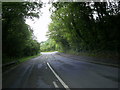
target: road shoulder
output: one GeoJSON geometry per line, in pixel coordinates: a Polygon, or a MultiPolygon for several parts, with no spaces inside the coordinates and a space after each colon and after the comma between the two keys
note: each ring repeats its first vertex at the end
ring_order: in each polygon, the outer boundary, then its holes
{"type": "Polygon", "coordinates": [[[117,64],[119,63],[115,61],[117,60],[103,58],[99,58],[90,56],[81,56],[69,54],[63,53],[58,52],[58,53],[55,54],[69,58],[71,58],[75,60],[83,61],[87,62],[92,63],[103,65],[114,67],[120,68],[119,64],[117,64]],[[82,59],[83,58],[85,59],[82,59]]]}

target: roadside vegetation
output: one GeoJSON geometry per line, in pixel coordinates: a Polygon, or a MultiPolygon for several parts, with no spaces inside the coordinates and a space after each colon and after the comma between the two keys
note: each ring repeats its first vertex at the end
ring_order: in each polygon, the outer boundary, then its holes
{"type": "Polygon", "coordinates": [[[16,61],[24,58],[31,57],[35,55],[37,55],[41,52],[56,51],[72,54],[79,55],[84,55],[98,57],[105,57],[109,58],[118,59],[120,58],[120,34],[119,36],[120,28],[120,2],[115,1],[117,2],[58,2],[52,3],[52,6],[50,10],[52,13],[51,17],[52,21],[49,25],[49,31],[47,32],[48,40],[40,43],[38,43],[31,27],[25,23],[25,21],[28,17],[30,19],[39,18],[40,9],[42,8],[42,4],[34,2],[6,2],[2,3],[2,63],[5,64],[9,62],[16,61]]]}
{"type": "Polygon", "coordinates": [[[51,17],[52,21],[49,25],[49,30],[47,34],[47,36],[50,38],[46,41],[41,43],[41,51],[52,51],[56,50],[61,52],[74,54],[77,55],[87,55],[92,56],[105,57],[110,58],[119,59],[120,53],[120,34],[119,36],[120,30],[120,21],[120,2],[56,2],[58,3],[53,3],[52,6],[51,10],[52,14],[51,17]]]}
{"type": "Polygon", "coordinates": [[[38,12],[39,14],[40,10],[41,6],[42,8],[42,4],[29,2],[3,2],[2,5],[2,37],[2,62],[3,64],[21,59],[21,61],[25,61],[22,59],[26,57],[31,57],[35,55],[39,55],[37,54],[40,53],[40,43],[37,42],[34,35],[33,36],[33,31],[30,27],[30,26],[25,23],[25,19],[28,18],[32,19],[37,18],[39,18],[38,12]]]}
{"type": "Polygon", "coordinates": [[[13,68],[19,64],[25,62],[25,61],[30,60],[36,57],[42,55],[40,54],[36,54],[38,55],[28,56],[20,58],[12,58],[14,59],[7,58],[6,64],[3,63],[3,65],[2,72],[4,72],[12,68],[13,68]]]}

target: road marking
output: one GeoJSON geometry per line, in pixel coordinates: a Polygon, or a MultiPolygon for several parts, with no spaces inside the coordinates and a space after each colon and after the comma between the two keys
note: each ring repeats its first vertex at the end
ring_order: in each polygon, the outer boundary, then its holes
{"type": "Polygon", "coordinates": [[[55,87],[55,88],[59,88],[55,81],[53,81],[53,83],[55,87]]]}
{"type": "Polygon", "coordinates": [[[48,66],[56,77],[66,90],[70,90],[70,89],[64,82],[57,74],[53,69],[49,63],[47,61],[47,64],[48,66]]]}

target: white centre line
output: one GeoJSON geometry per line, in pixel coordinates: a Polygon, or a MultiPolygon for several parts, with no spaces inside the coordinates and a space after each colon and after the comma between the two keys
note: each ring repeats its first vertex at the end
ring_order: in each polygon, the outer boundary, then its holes
{"type": "Polygon", "coordinates": [[[53,83],[55,87],[55,88],[59,88],[55,81],[53,81],[53,83]]]}
{"type": "Polygon", "coordinates": [[[70,90],[70,89],[64,82],[57,74],[53,69],[49,63],[47,61],[47,64],[48,66],[56,77],[66,90],[70,90]]]}

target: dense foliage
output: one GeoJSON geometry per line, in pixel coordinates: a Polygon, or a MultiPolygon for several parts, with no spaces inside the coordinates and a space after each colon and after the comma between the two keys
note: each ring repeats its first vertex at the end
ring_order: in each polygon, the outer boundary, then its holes
{"type": "Polygon", "coordinates": [[[59,50],[60,46],[59,48],[59,44],[57,44],[54,40],[50,39],[46,40],[48,41],[44,41],[40,43],[41,48],[40,46],[40,48],[41,52],[50,51],[54,51],[59,50]]]}
{"type": "Polygon", "coordinates": [[[41,8],[41,4],[36,3],[24,2],[6,2],[2,3],[2,12],[3,10],[2,15],[3,20],[2,23],[2,43],[3,51],[2,49],[3,55],[3,63],[5,58],[15,58],[27,56],[34,55],[38,53],[39,53],[40,46],[38,42],[34,39],[33,30],[25,23],[25,19],[28,18],[34,19],[32,18],[36,17],[39,18],[38,13],[40,11],[37,11],[41,8]]]}
{"type": "Polygon", "coordinates": [[[120,53],[120,34],[119,36],[120,30],[120,24],[120,2],[58,2],[52,4],[53,10],[52,8],[52,13],[51,17],[52,21],[49,26],[49,30],[48,34],[49,38],[56,42],[58,44],[59,44],[61,50],[65,52],[69,50],[72,50],[76,52],[104,52],[113,53],[117,55],[120,53]]]}

